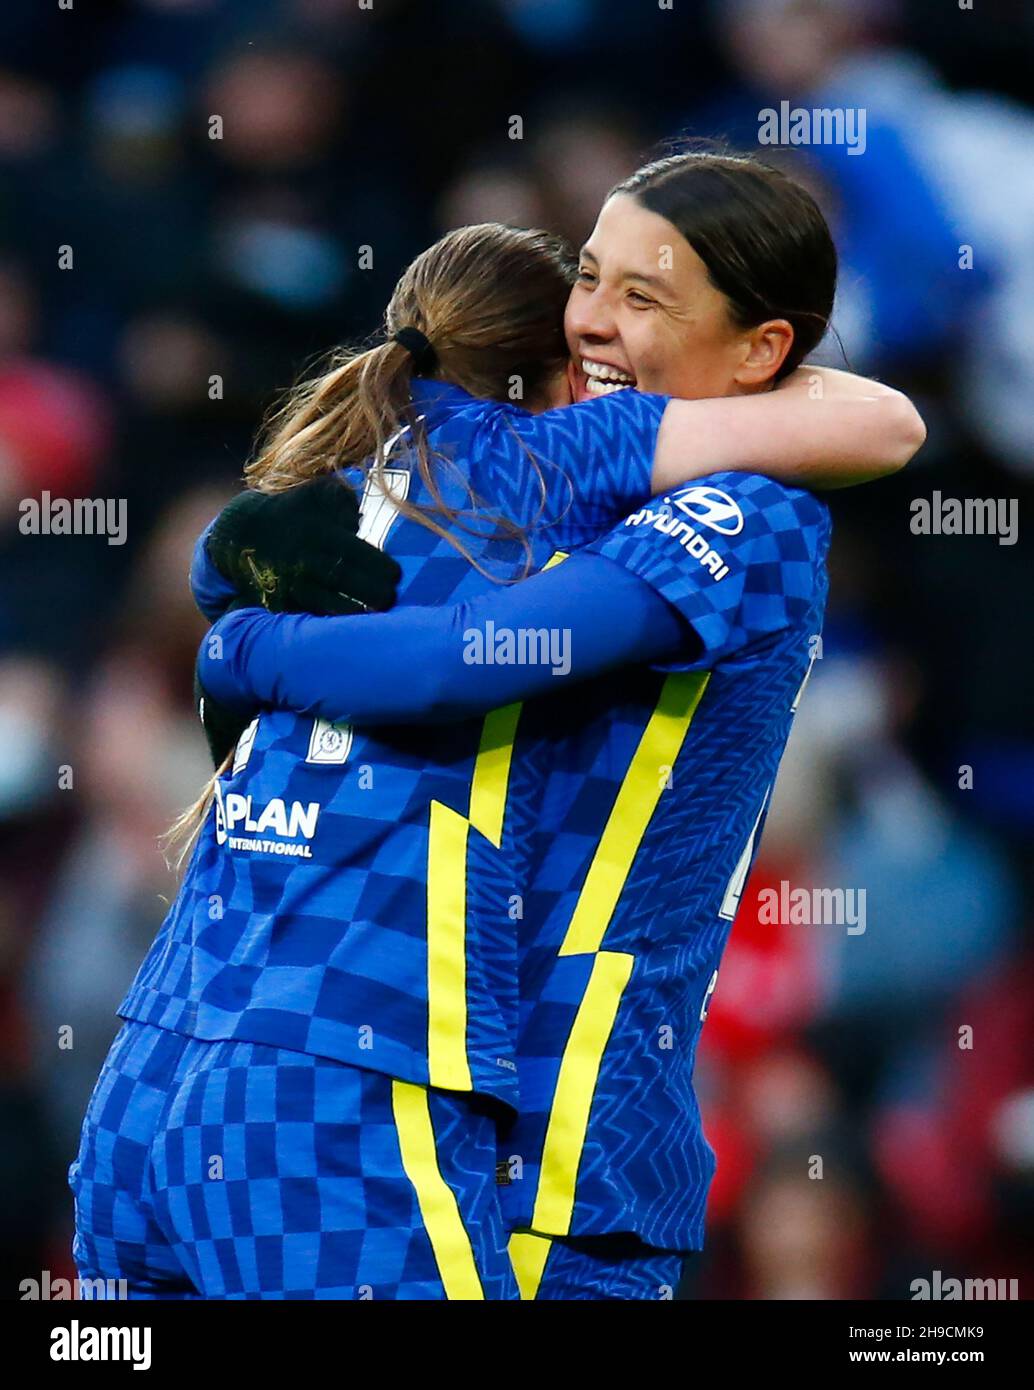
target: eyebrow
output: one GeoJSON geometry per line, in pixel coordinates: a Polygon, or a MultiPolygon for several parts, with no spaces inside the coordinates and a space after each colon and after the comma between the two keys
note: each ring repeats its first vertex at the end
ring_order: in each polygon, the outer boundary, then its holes
{"type": "MultiPolygon", "coordinates": [[[[672,292],[670,284],[663,278],[633,271],[629,271],[624,274],[624,280],[638,282],[668,293],[672,292]]],[[[587,246],[582,246],[579,255],[592,261],[594,265],[599,266],[598,260],[587,246]]]]}

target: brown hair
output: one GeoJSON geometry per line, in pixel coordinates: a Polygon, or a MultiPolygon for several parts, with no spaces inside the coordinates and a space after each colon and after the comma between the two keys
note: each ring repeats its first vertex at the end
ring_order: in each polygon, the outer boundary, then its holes
{"type": "MultiPolygon", "coordinates": [[[[564,370],[568,357],[563,327],[564,311],[576,267],[567,243],[550,233],[486,223],[453,230],[416,258],[400,278],[386,310],[383,343],[361,351],[335,350],[321,372],[295,386],[267,421],[255,458],[245,467],[245,480],[254,489],[275,494],[347,465],[362,464],[386,492],[387,443],[402,425],[411,425],[419,472],[434,502],[425,507],[392,494],[397,511],[443,536],[488,578],[494,579],[448,527],[483,536],[501,532],[524,543],[527,571],[532,555],[523,529],[507,517],[486,518],[487,533],[464,520],[465,511],[445,504],[435,472],[450,461],[430,452],[410,402],[412,380],[418,369],[413,354],[392,337],[402,328],[416,328],[428,339],[435,357],[433,376],[461,387],[476,397],[539,405],[552,378],[564,370]]],[[[231,751],[200,794],[162,837],[162,846],[177,867],[181,866],[209,810],[216,780],[230,768],[231,751]]],[[[478,510],[478,500],[464,477],[471,512],[478,510]]]]}
{"type": "MultiPolygon", "coordinates": [[[[485,535],[463,520],[466,510],[449,507],[443,499],[434,467],[448,462],[430,453],[410,403],[411,382],[418,369],[413,354],[392,336],[402,328],[416,328],[428,339],[434,354],[433,377],[455,384],[477,397],[535,405],[568,360],[562,321],[575,267],[569,249],[561,239],[545,232],[486,223],[453,230],[416,258],[400,278],[385,313],[384,341],[363,351],[336,350],[319,373],[295,387],[268,421],[255,458],[246,466],[245,477],[250,487],[273,494],[347,465],[362,464],[385,490],[386,446],[402,425],[410,425],[420,474],[434,502],[427,506],[395,498],[400,513],[436,531],[481,568],[449,528],[485,535]]],[[[491,527],[522,538],[522,529],[505,517],[491,517],[491,527]]],[[[464,479],[472,511],[478,502],[464,479]]]]}

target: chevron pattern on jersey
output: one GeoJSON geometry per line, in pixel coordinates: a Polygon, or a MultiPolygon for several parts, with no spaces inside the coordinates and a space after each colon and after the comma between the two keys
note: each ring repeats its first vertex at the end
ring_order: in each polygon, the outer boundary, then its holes
{"type": "Polygon", "coordinates": [[[809,665],[825,602],[829,514],[813,497],[758,478],[721,474],[705,480],[737,503],[745,523],[735,538],[714,537],[729,575],[716,584],[665,528],[620,525],[590,547],[643,576],[692,622],[706,649],[654,669],[622,671],[525,711],[515,753],[509,808],[510,858],[529,890],[519,938],[521,1014],[519,1046],[521,1113],[501,1153],[522,1176],[501,1191],[511,1226],[550,1235],[591,1235],[630,1231],[660,1249],[700,1249],[714,1157],[703,1133],[691,1079],[703,1007],[731,927],[718,911],[774,781],[792,721],[792,707],[809,665]],[[564,943],[583,909],[590,869],[641,739],[662,694],[665,671],[711,671],[685,740],[669,767],[656,769],[663,790],[634,851],[615,910],[581,939],[600,941],[599,953],[569,954],[564,943]],[[600,1057],[591,1058],[578,1040],[599,954],[633,959],[600,1057]],[[552,1132],[574,1136],[577,1176],[572,1207],[542,1197],[542,1166],[552,1132]],[[572,1049],[595,1078],[587,1123],[563,1078],[572,1049]]]}
{"type": "MultiPolygon", "coordinates": [[[[323,731],[314,746],[314,720],[278,711],[261,715],[247,761],[220,782],[220,806],[211,812],[177,898],[119,1013],[198,1038],[263,1043],[336,1059],[410,1081],[471,1089],[517,1103],[516,879],[509,859],[493,842],[492,790],[470,802],[483,720],[438,727],[323,731]],[[431,909],[439,926],[433,960],[428,958],[428,867],[432,805],[446,828],[471,819],[458,860],[458,838],[443,838],[456,893],[436,883],[431,909]],[[462,921],[451,914],[451,898],[463,899],[462,921]]],[[[429,445],[440,458],[440,490],[450,507],[469,506],[468,481],[482,506],[462,538],[475,557],[498,578],[515,579],[524,572],[524,551],[492,523],[501,514],[528,528],[533,568],[541,568],[556,551],[583,543],[617,521],[647,494],[656,435],[667,400],[631,392],[538,416],[437,383],[417,382],[413,400],[429,445]]],[[[495,586],[452,545],[423,525],[397,516],[391,524],[378,510],[378,539],[402,566],[401,604],[458,603],[495,586]]],[[[427,506],[432,502],[404,433],[390,456],[391,468],[410,471],[408,500],[427,506]]],[[[362,469],[346,474],[361,491],[362,469]]]]}

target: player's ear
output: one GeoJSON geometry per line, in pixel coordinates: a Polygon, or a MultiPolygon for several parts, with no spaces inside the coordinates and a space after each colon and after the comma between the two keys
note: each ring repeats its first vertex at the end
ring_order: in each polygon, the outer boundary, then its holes
{"type": "Polygon", "coordinates": [[[742,387],[747,388],[761,386],[772,381],[785,360],[793,345],[794,333],[792,325],[784,318],[766,321],[747,332],[743,338],[744,349],[740,364],[734,375],[734,380],[742,387]]]}

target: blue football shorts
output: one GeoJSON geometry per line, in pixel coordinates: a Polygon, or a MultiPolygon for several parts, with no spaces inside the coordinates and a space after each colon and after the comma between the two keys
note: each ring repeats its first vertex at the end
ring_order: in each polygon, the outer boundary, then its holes
{"type": "Polygon", "coordinates": [[[131,1020],[123,1024],[110,1050],[84,1117],[79,1153],[68,1174],[75,1198],[74,1258],[83,1281],[122,1281],[129,1298],[476,1300],[518,1299],[496,1187],[496,1118],[469,1097],[437,1091],[315,1056],[243,1041],[205,1042],[131,1020]]]}
{"type": "Polygon", "coordinates": [[[557,1239],[532,1233],[513,1233],[510,1242],[510,1252],[523,1301],[673,1301],[681,1281],[686,1255],[680,1252],[659,1250],[641,1244],[634,1236],[568,1237],[557,1239]]]}

